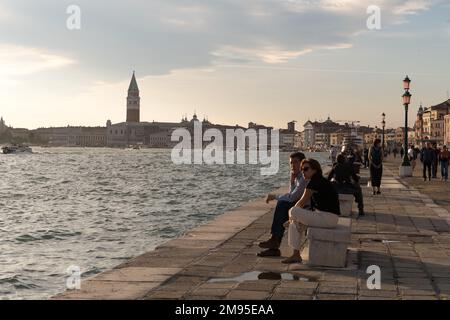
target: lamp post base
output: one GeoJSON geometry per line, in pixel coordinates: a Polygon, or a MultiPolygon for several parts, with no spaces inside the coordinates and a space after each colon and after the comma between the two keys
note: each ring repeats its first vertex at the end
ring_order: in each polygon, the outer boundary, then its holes
{"type": "Polygon", "coordinates": [[[413,176],[412,171],[412,166],[405,166],[401,165],[399,169],[399,176],[402,177],[411,177],[413,176]]]}

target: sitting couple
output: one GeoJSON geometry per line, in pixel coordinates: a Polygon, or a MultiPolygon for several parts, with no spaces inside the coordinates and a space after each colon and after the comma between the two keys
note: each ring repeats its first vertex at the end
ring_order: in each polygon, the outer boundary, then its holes
{"type": "Polygon", "coordinates": [[[288,242],[290,247],[294,250],[292,256],[282,261],[284,263],[302,263],[300,253],[306,239],[305,235],[307,227],[336,228],[340,211],[338,194],[333,186],[323,175],[321,167],[319,162],[313,159],[305,159],[304,153],[295,153],[290,155],[291,185],[290,192],[284,195],[278,196],[271,194],[267,195],[266,202],[277,200],[277,205],[275,209],[271,231],[272,237],[268,240],[260,243],[259,246],[266,250],[259,253],[258,256],[262,257],[281,256],[279,248],[284,234],[285,228],[288,228],[288,242]]]}

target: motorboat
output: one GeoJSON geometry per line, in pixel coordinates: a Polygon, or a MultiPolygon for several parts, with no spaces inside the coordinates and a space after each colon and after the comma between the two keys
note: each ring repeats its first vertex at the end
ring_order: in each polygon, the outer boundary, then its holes
{"type": "Polygon", "coordinates": [[[2,150],[3,154],[8,154],[25,153],[32,153],[32,149],[30,147],[26,146],[20,146],[15,145],[11,146],[8,146],[2,147],[2,150]]]}

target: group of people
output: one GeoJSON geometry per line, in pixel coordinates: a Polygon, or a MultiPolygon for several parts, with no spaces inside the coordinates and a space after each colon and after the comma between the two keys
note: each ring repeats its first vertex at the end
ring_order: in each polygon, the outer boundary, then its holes
{"type": "MultiPolygon", "coordinates": [[[[347,154],[341,153],[333,156],[334,164],[327,177],[324,177],[320,163],[313,159],[306,159],[303,153],[297,152],[290,155],[290,191],[284,195],[267,194],[266,202],[277,200],[271,228],[271,238],[258,244],[263,250],[257,255],[263,257],[281,256],[280,247],[286,228],[288,231],[288,244],[293,250],[292,255],[281,262],[286,263],[302,263],[300,254],[306,240],[306,232],[308,227],[327,228],[336,228],[340,214],[339,194],[353,194],[358,205],[359,216],[365,216],[363,195],[360,183],[359,170],[355,170],[354,163],[362,161],[360,155],[352,150],[348,150],[347,154]]],[[[381,193],[380,187],[383,169],[383,160],[384,156],[380,139],[375,139],[374,143],[367,151],[368,166],[370,170],[371,182],[374,195],[381,193]]]]}
{"type": "MultiPolygon", "coordinates": [[[[336,228],[340,214],[339,194],[353,194],[358,205],[359,215],[364,216],[364,207],[363,196],[360,184],[360,179],[353,164],[357,160],[354,151],[347,154],[338,154],[332,168],[327,177],[324,177],[320,163],[313,159],[306,159],[304,154],[299,151],[290,155],[290,191],[284,195],[267,194],[266,202],[277,200],[271,228],[271,238],[258,244],[263,250],[257,256],[266,257],[281,256],[279,249],[286,230],[288,230],[288,244],[293,250],[292,255],[281,262],[286,263],[301,263],[302,259],[300,255],[301,250],[306,240],[306,232],[308,227],[327,228],[336,228]]],[[[380,194],[380,189],[383,157],[380,145],[381,141],[377,140],[368,152],[371,170],[372,184],[374,188],[374,194],[380,194]]]]}
{"type": "Polygon", "coordinates": [[[432,178],[435,179],[437,178],[438,166],[442,167],[441,168],[441,181],[448,181],[448,169],[449,165],[450,155],[448,148],[444,145],[442,149],[438,148],[436,143],[432,144],[428,142],[425,147],[421,150],[420,155],[420,160],[423,165],[423,177],[424,181],[431,181],[432,178]]]}
{"type": "Polygon", "coordinates": [[[288,241],[289,245],[293,250],[293,255],[281,262],[286,263],[299,263],[302,261],[300,253],[306,238],[305,234],[308,227],[333,228],[337,226],[340,210],[338,193],[332,183],[324,177],[320,163],[314,159],[306,159],[304,153],[298,152],[290,155],[291,183],[290,192],[283,195],[268,194],[266,198],[266,203],[277,199],[277,204],[275,210],[271,230],[272,237],[269,240],[259,243],[259,247],[266,249],[259,253],[259,256],[264,257],[281,256],[279,248],[286,229],[288,229],[288,241]]]}

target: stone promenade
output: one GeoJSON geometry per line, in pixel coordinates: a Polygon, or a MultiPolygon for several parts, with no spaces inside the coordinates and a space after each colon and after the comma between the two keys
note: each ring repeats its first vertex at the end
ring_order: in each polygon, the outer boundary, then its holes
{"type": "MultiPolygon", "coordinates": [[[[310,267],[306,264],[282,265],[281,258],[260,258],[255,255],[259,250],[257,243],[269,237],[273,205],[267,205],[261,198],[219,216],[214,220],[189,232],[183,237],[170,241],[151,252],[146,253],[83,282],[80,290],[66,291],[53,299],[243,299],[348,300],[387,299],[391,300],[428,299],[447,299],[450,295],[450,213],[432,200],[433,193],[420,192],[414,187],[413,178],[401,180],[397,177],[398,162],[386,163],[381,195],[372,196],[370,189],[364,186],[366,216],[352,220],[352,241],[349,248],[347,267],[342,269],[310,267]],[[381,290],[368,290],[366,283],[369,276],[365,271],[370,264],[381,267],[381,290]]],[[[291,253],[284,238],[281,255],[286,256],[291,253]]],[[[362,175],[367,177],[367,170],[362,170],[362,175]]]]}

